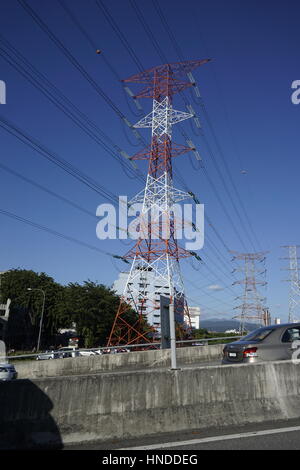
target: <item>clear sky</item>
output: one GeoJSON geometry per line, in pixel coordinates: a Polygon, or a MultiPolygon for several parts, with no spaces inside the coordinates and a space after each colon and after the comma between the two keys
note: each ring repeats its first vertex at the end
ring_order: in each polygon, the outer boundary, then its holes
{"type": "MultiPolygon", "coordinates": [[[[298,155],[300,107],[291,103],[291,83],[300,78],[299,27],[299,3],[293,0],[284,2],[215,0],[209,2],[166,0],[158,2],[185,60],[212,57],[212,62],[194,71],[207,113],[188,90],[185,94],[203,124],[203,137],[192,122],[185,122],[182,127],[195,144],[203,159],[205,170],[198,168],[193,154],[179,157],[176,161],[174,186],[184,190],[182,179],[205,205],[205,209],[219,236],[206,224],[206,244],[199,254],[205,261],[205,266],[196,261],[182,261],[182,269],[190,304],[202,306],[203,318],[214,317],[230,318],[234,315],[235,297],[242,294],[242,286],[230,286],[240,275],[232,276],[233,263],[225,247],[238,251],[267,250],[267,288],[264,292],[272,315],[288,320],[288,284],[280,281],[288,278],[288,273],[281,270],[288,262],[278,258],[286,255],[281,245],[300,243],[298,205],[300,165],[298,155]]],[[[73,122],[59,109],[18,70],[16,63],[29,67],[14,56],[6,41],[44,76],[112,140],[106,145],[112,150],[114,144],[131,155],[143,148],[115,112],[50,39],[51,32],[133,124],[150,111],[151,101],[142,100],[143,112],[138,116],[134,103],[129,103],[116,76],[124,78],[139,72],[138,63],[145,69],[163,63],[140,21],[131,0],[102,0],[118,28],[117,33],[94,0],[67,0],[63,2],[78,21],[76,26],[59,0],[28,0],[27,3],[49,28],[47,36],[17,0],[0,0],[0,80],[6,81],[7,103],[0,106],[1,120],[6,119],[54,153],[79,169],[113,194],[133,196],[142,189],[142,182],[136,178],[130,179],[118,161],[73,122]],[[120,40],[120,30],[128,42],[132,55],[120,40]]],[[[69,175],[0,127],[1,168],[0,208],[108,252],[121,255],[132,246],[126,241],[101,241],[96,238],[96,208],[105,198],[69,175]],[[85,213],[9,172],[7,168],[68,199],[90,213],[85,213]]],[[[110,285],[126,266],[123,262],[45,232],[0,214],[0,270],[20,268],[44,271],[62,283],[91,279],[110,285]]],[[[152,0],[137,3],[159,46],[160,52],[172,63],[180,60],[152,0]]],[[[175,142],[185,144],[178,126],[173,135],[175,142]]],[[[183,99],[176,97],[174,103],[177,109],[186,110],[183,99]]],[[[150,142],[150,130],[141,130],[144,140],[150,142]]],[[[145,175],[146,165],[139,164],[140,169],[145,175]]]]}

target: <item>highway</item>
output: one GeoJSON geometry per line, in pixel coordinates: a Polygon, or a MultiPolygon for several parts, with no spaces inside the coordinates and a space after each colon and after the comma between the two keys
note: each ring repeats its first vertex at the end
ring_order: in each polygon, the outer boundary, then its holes
{"type": "Polygon", "coordinates": [[[115,440],[111,442],[75,445],[66,446],[64,450],[96,450],[133,451],[141,451],[155,453],[155,450],[170,451],[175,452],[179,450],[193,451],[210,450],[300,450],[300,420],[281,421],[265,423],[248,424],[243,426],[231,426],[215,429],[211,428],[206,430],[196,430],[185,432],[160,435],[156,435],[152,437],[130,440],[115,440]]]}

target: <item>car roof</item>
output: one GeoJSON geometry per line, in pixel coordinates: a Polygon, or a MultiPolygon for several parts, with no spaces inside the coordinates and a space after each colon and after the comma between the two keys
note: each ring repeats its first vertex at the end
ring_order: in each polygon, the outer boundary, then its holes
{"type": "Polygon", "coordinates": [[[290,323],[278,324],[270,325],[262,328],[268,328],[277,329],[289,327],[300,327],[300,322],[296,322],[298,323],[290,323]]]}

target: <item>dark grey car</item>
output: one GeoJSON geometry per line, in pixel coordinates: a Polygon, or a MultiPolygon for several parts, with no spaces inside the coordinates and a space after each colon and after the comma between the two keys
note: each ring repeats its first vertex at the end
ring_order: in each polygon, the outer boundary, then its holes
{"type": "Polygon", "coordinates": [[[224,347],[222,364],[230,364],[255,363],[265,361],[290,360],[294,352],[299,350],[299,360],[300,358],[300,323],[288,323],[290,324],[274,325],[260,328],[250,333],[246,336],[239,340],[228,344],[224,347]]]}

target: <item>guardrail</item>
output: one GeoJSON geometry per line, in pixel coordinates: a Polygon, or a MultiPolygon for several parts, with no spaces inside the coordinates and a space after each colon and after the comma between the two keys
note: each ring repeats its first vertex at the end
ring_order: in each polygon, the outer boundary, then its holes
{"type": "Polygon", "coordinates": [[[213,341],[233,340],[234,342],[235,338],[237,340],[243,337],[241,336],[232,336],[228,337],[222,337],[210,338],[198,339],[188,340],[176,341],[176,344],[187,343],[198,343],[194,345],[203,345],[199,343],[203,343],[207,343],[213,341]]]}
{"type": "MultiPolygon", "coordinates": [[[[81,348],[79,349],[75,348],[69,351],[49,350],[48,349],[48,353],[69,353],[85,351],[107,351],[107,354],[116,353],[116,350],[121,349],[138,349],[142,348],[153,349],[161,349],[161,342],[156,342],[154,343],[149,343],[129,345],[122,345],[109,347],[89,348],[81,348]]],[[[237,340],[243,336],[231,336],[229,337],[224,337],[208,338],[200,339],[184,340],[180,340],[176,341],[177,345],[190,343],[194,346],[205,346],[214,341],[237,340]]],[[[41,355],[46,354],[46,351],[42,351],[37,353],[18,355],[9,355],[3,356],[0,360],[15,360],[27,358],[35,358],[41,355]]]]}

